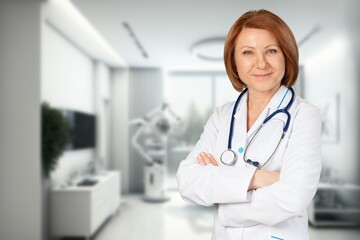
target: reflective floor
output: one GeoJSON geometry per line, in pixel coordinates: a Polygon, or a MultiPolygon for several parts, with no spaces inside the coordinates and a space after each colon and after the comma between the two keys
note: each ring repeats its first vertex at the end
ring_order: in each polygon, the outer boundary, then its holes
{"type": "MultiPolygon", "coordinates": [[[[211,236],[213,219],[212,210],[209,208],[193,205],[184,202],[176,191],[169,192],[171,200],[164,203],[149,203],[145,202],[141,199],[141,195],[128,195],[123,197],[121,208],[117,215],[113,216],[98,232],[93,239],[96,240],[110,240],[115,239],[138,240],[189,240],[193,239],[200,240],[210,240],[211,236]]],[[[360,229],[316,229],[310,228],[310,240],[331,240],[336,239],[359,240],[360,229]]]]}

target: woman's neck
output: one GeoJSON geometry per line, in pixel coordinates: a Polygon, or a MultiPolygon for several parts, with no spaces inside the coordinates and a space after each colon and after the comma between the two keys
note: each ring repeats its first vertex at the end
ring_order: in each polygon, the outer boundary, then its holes
{"type": "Polygon", "coordinates": [[[259,92],[249,89],[248,95],[247,110],[247,130],[249,130],[262,112],[271,99],[274,95],[278,89],[279,88],[275,88],[273,91],[265,92],[259,92]]]}
{"type": "Polygon", "coordinates": [[[259,111],[261,112],[265,107],[274,95],[276,93],[277,89],[273,90],[275,91],[265,92],[261,92],[251,91],[249,88],[248,99],[248,110],[252,112],[253,111],[257,112],[259,111]]]}

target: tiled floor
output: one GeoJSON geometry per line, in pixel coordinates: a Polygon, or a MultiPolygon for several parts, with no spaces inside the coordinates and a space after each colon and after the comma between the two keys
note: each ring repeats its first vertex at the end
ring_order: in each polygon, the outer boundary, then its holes
{"type": "MultiPolygon", "coordinates": [[[[193,205],[184,202],[176,191],[169,192],[171,200],[164,203],[149,203],[145,202],[141,199],[141,195],[128,195],[123,198],[122,204],[119,213],[108,221],[98,233],[94,236],[93,240],[185,240],[189,240],[193,239],[200,240],[211,240],[212,225],[213,221],[212,210],[209,208],[193,205]]],[[[311,240],[358,240],[360,235],[360,229],[314,229],[310,228],[310,236],[311,240]]]]}
{"type": "Polygon", "coordinates": [[[140,195],[128,195],[123,198],[122,204],[119,213],[110,220],[96,235],[95,240],[109,240],[113,239],[140,240],[167,240],[188,239],[209,240],[211,236],[212,222],[212,213],[211,209],[188,204],[183,201],[177,192],[170,192],[171,200],[164,203],[149,203],[142,200],[140,195]]]}

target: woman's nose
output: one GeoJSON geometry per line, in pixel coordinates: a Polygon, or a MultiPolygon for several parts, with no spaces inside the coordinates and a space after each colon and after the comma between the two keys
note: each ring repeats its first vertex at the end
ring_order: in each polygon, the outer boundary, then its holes
{"type": "Polygon", "coordinates": [[[257,58],[256,59],[256,68],[259,69],[264,69],[266,67],[267,63],[264,55],[262,54],[258,54],[257,58]]]}

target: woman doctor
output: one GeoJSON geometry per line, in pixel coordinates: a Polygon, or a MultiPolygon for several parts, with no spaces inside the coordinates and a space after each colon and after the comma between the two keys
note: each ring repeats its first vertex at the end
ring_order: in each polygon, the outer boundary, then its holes
{"type": "Polygon", "coordinates": [[[316,191],[321,169],[321,127],[319,109],[294,94],[292,87],[298,78],[298,48],[293,34],[285,22],[276,15],[266,10],[245,12],[234,24],[230,30],[226,39],[224,55],[226,70],[234,88],[241,93],[237,100],[217,108],[209,119],[199,140],[187,158],[180,163],[177,174],[178,185],[181,196],[187,201],[206,206],[214,206],[214,217],[213,240],[243,239],[248,240],[280,239],[287,240],[308,240],[308,220],[306,210],[316,191]]]}

